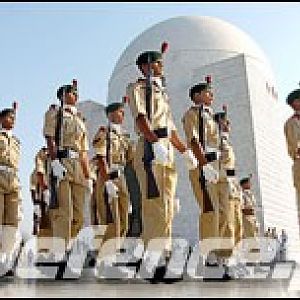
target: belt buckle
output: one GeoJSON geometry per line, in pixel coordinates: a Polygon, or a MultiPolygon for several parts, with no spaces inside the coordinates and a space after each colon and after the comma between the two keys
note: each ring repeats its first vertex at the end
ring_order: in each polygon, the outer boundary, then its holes
{"type": "Polygon", "coordinates": [[[69,149],[68,150],[68,157],[70,157],[71,159],[75,159],[79,156],[77,156],[77,152],[73,151],[75,150],[69,149]]]}

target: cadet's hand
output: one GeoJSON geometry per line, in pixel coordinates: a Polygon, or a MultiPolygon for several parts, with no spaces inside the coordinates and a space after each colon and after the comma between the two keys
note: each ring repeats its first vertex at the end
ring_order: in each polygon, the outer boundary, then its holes
{"type": "Polygon", "coordinates": [[[157,142],[153,144],[153,148],[155,159],[156,162],[162,164],[166,163],[168,160],[168,149],[167,149],[159,142],[157,142]]]}
{"type": "Polygon", "coordinates": [[[130,214],[131,216],[132,212],[132,205],[130,201],[128,201],[128,214],[130,214]]]}
{"type": "Polygon", "coordinates": [[[86,180],[90,180],[90,173],[88,172],[84,172],[84,176],[86,180]]]}
{"type": "Polygon", "coordinates": [[[109,198],[116,198],[118,197],[118,193],[119,189],[118,188],[112,180],[109,180],[105,182],[105,187],[107,192],[109,196],[109,198]]]}
{"type": "Polygon", "coordinates": [[[34,205],[34,214],[39,218],[41,218],[41,210],[39,205],[34,205]]]}
{"type": "Polygon", "coordinates": [[[60,180],[62,180],[65,176],[67,172],[66,168],[60,163],[58,159],[55,160],[51,162],[51,166],[53,171],[54,176],[58,178],[60,180]]]}
{"type": "Polygon", "coordinates": [[[193,153],[191,149],[189,149],[183,153],[183,155],[186,160],[186,162],[188,170],[193,170],[197,168],[198,166],[198,161],[193,153]]]}
{"type": "Polygon", "coordinates": [[[174,209],[175,213],[180,213],[181,209],[181,205],[180,200],[179,198],[175,198],[174,201],[174,209]]]}
{"type": "Polygon", "coordinates": [[[92,179],[88,179],[86,180],[86,184],[89,194],[91,195],[93,192],[93,180],[92,179]]]}
{"type": "Polygon", "coordinates": [[[217,171],[209,164],[207,164],[203,166],[203,170],[205,179],[210,183],[217,183],[219,179],[219,175],[217,171]]]}
{"type": "Polygon", "coordinates": [[[221,151],[215,148],[207,147],[206,151],[206,155],[211,154],[209,155],[213,157],[213,160],[210,161],[218,160],[222,159],[221,156],[222,155],[221,151]]]}
{"type": "Polygon", "coordinates": [[[49,206],[50,202],[50,193],[49,189],[45,189],[43,192],[43,198],[46,205],[49,206]]]}

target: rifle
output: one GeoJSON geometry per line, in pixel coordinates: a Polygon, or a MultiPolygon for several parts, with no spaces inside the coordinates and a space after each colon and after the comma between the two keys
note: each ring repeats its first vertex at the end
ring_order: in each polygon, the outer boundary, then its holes
{"type": "MultiPolygon", "coordinates": [[[[144,163],[144,168],[146,172],[147,191],[147,198],[150,199],[156,198],[160,196],[160,194],[152,168],[152,163],[155,158],[154,155],[153,148],[153,144],[145,139],[144,144],[144,155],[143,159],[144,163]]],[[[146,77],[146,90],[145,97],[147,117],[150,123],[152,118],[152,83],[153,71],[150,67],[150,54],[148,57],[148,64],[149,68],[146,77]]],[[[163,42],[161,49],[162,54],[167,51],[168,45],[166,42],[163,42]]],[[[165,78],[163,82],[165,85],[165,78]]]]}
{"type": "MultiPolygon", "coordinates": [[[[224,141],[222,135],[222,121],[220,116],[218,122],[219,139],[219,150],[221,154],[224,148],[224,141]]],[[[227,106],[225,105],[223,105],[224,121],[227,121],[227,106]]],[[[222,159],[220,159],[219,162],[219,172],[222,168],[222,159]]]]}
{"type": "MultiPolygon", "coordinates": [[[[204,172],[201,166],[199,164],[200,172],[199,180],[203,194],[203,213],[213,212],[214,210],[209,194],[207,189],[205,175],[204,177],[204,172]]],[[[204,107],[205,106],[201,105],[199,111],[199,132],[200,142],[203,148],[203,149],[205,153],[206,145],[206,133],[205,126],[204,121],[205,123],[204,116],[204,107]]],[[[210,77],[206,77],[207,84],[208,83],[210,83],[210,77]]]]}
{"type": "MultiPolygon", "coordinates": [[[[111,136],[111,128],[109,123],[106,134],[106,161],[108,169],[110,169],[111,165],[111,139],[110,134],[111,136]]],[[[113,216],[109,201],[109,195],[105,187],[104,192],[104,200],[106,208],[106,218],[107,218],[106,222],[109,223],[113,223],[113,216]]]]}
{"type": "MultiPolygon", "coordinates": [[[[61,100],[60,98],[60,105],[58,113],[57,118],[55,133],[55,140],[56,148],[58,149],[57,153],[58,152],[62,150],[63,140],[63,106],[65,98],[65,89],[63,89],[63,95],[61,100]]],[[[52,168],[51,167],[49,168],[50,172],[49,180],[50,198],[49,209],[55,209],[59,207],[58,196],[59,182],[58,177],[54,176],[52,168]]],[[[61,158],[57,154],[57,158],[61,163],[61,158]]]]}

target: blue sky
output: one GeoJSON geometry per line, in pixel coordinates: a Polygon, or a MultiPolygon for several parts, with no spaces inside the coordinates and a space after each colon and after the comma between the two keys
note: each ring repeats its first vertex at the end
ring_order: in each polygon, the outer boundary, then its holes
{"type": "Polygon", "coordinates": [[[70,82],[74,78],[78,78],[81,100],[91,99],[105,104],[108,80],[119,57],[130,42],[139,34],[156,23],[175,16],[189,15],[218,17],[235,25],[250,35],[260,46],[270,60],[277,81],[280,101],[284,101],[287,93],[298,86],[300,79],[300,33],[300,3],[184,3],[26,3],[0,3],[0,108],[8,106],[15,100],[19,100],[19,112],[15,133],[20,137],[23,148],[20,174],[26,204],[30,201],[28,191],[28,177],[33,167],[33,158],[36,152],[43,144],[42,132],[43,116],[50,103],[56,102],[55,96],[56,90],[61,84],[70,82]]]}

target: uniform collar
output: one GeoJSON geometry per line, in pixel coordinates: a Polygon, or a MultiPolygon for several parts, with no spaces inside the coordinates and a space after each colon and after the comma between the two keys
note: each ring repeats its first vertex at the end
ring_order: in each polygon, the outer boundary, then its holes
{"type": "Polygon", "coordinates": [[[110,123],[109,122],[109,127],[118,134],[122,134],[123,130],[122,132],[122,126],[120,124],[110,123]]]}
{"type": "Polygon", "coordinates": [[[13,135],[12,130],[9,130],[2,128],[2,125],[0,128],[0,133],[3,134],[7,135],[8,137],[12,137],[13,135]]]}
{"type": "Polygon", "coordinates": [[[161,77],[153,77],[152,81],[160,90],[165,91],[165,86],[163,85],[163,81],[161,77]]]}
{"type": "Polygon", "coordinates": [[[74,115],[77,115],[78,114],[78,110],[76,106],[70,105],[64,105],[64,109],[74,115]]]}
{"type": "MultiPolygon", "coordinates": [[[[203,106],[203,110],[208,113],[211,114],[213,114],[213,109],[211,107],[204,105],[203,106]]],[[[197,104],[196,106],[196,103],[193,107],[193,108],[200,109],[202,106],[202,104],[197,104]]]]}
{"type": "Polygon", "coordinates": [[[221,132],[221,137],[227,140],[229,140],[229,133],[227,132],[221,132]]]}
{"type": "Polygon", "coordinates": [[[296,111],[294,115],[293,114],[293,118],[295,118],[299,120],[300,120],[300,111],[296,111]]]}

